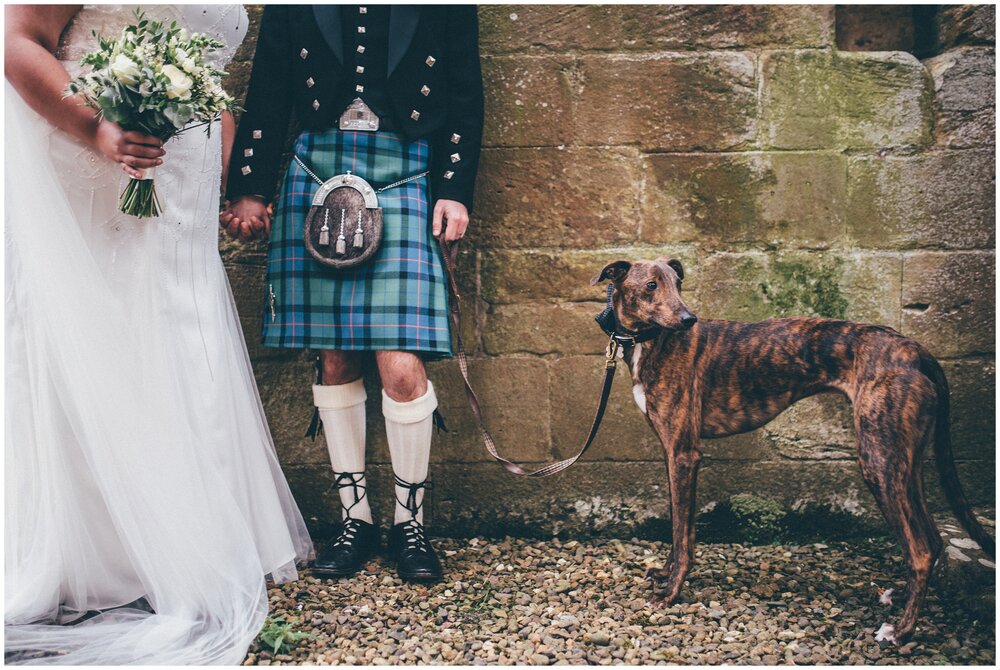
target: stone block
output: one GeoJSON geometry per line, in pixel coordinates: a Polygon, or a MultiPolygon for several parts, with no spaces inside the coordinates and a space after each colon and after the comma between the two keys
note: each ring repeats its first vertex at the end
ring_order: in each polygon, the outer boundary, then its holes
{"type": "Polygon", "coordinates": [[[960,45],[995,45],[995,35],[996,25],[995,6],[991,4],[965,4],[961,5],[942,5],[936,17],[937,39],[938,52],[960,45]]]}
{"type": "MultiPolygon", "coordinates": [[[[495,439],[502,456],[515,461],[539,461],[551,458],[549,423],[550,416],[548,366],[545,360],[532,357],[477,358],[470,359],[470,377],[481,404],[486,425],[495,439]]],[[[439,403],[439,410],[446,420],[448,432],[434,431],[432,461],[436,463],[463,463],[492,461],[482,442],[478,425],[469,407],[457,361],[447,360],[428,364],[428,375],[434,384],[439,403]]],[[[369,437],[369,443],[378,453],[384,443],[384,429],[375,429],[369,437]]]]}
{"type": "Polygon", "coordinates": [[[854,156],[849,161],[848,232],[859,246],[871,248],[906,248],[929,246],[951,248],[993,247],[995,243],[995,152],[989,149],[956,152],[944,151],[912,156],[854,156]]]}
{"type": "Polygon", "coordinates": [[[963,148],[987,146],[994,146],[996,129],[995,116],[996,97],[995,84],[995,72],[996,58],[995,49],[988,47],[969,47],[950,51],[924,61],[933,79],[934,84],[935,134],[937,143],[948,148],[963,148]]]}
{"type": "Polygon", "coordinates": [[[743,493],[751,493],[757,497],[777,501],[784,507],[794,510],[819,507],[871,519],[879,514],[876,504],[861,477],[859,468],[855,462],[831,460],[827,461],[795,462],[776,460],[760,462],[703,461],[699,473],[697,506],[699,510],[726,501],[732,496],[743,493]]]}
{"type": "MultiPolygon", "coordinates": [[[[342,517],[342,507],[337,490],[333,486],[335,479],[328,464],[286,465],[283,470],[298,506],[314,541],[321,541],[332,537],[338,532],[342,517]]],[[[375,518],[387,523],[393,519],[394,501],[393,475],[390,465],[369,465],[366,470],[367,497],[375,518]]],[[[432,491],[424,495],[425,519],[432,519],[435,495],[432,491]]],[[[429,528],[434,532],[433,525],[429,528]]]]}
{"type": "Polygon", "coordinates": [[[914,252],[904,256],[902,296],[902,332],[920,342],[938,357],[953,357],[972,354],[993,352],[995,347],[995,254],[991,252],[914,252]]]}
{"type": "Polygon", "coordinates": [[[853,426],[853,417],[849,401],[841,394],[829,393],[804,399],[793,405],[761,430],[782,457],[795,460],[854,460],[856,453],[856,441],[853,426]]]}
{"type": "Polygon", "coordinates": [[[252,60],[255,52],[264,5],[244,5],[248,15],[249,23],[246,34],[242,43],[233,56],[233,61],[245,61],[252,60]]]}
{"type": "Polygon", "coordinates": [[[599,354],[606,348],[608,338],[594,321],[594,316],[604,309],[604,302],[584,302],[580,303],[530,303],[510,305],[496,305],[487,310],[483,332],[484,351],[491,355],[518,353],[543,354],[599,354]]]}
{"type": "Polygon", "coordinates": [[[736,154],[654,154],[646,158],[643,240],[654,242],[695,242],[714,250],[751,246],[772,247],[777,245],[816,248],[825,247],[843,237],[846,196],[846,159],[843,155],[822,153],[740,153],[736,154]]]}
{"type": "Polygon", "coordinates": [[[899,328],[901,304],[900,299],[902,280],[902,254],[880,252],[870,253],[848,253],[839,256],[843,260],[838,281],[840,289],[848,302],[843,317],[855,321],[899,328]]]}
{"type": "MultiPolygon", "coordinates": [[[[996,461],[956,461],[956,468],[961,486],[970,504],[977,509],[996,505],[996,461]]],[[[937,470],[932,458],[924,464],[923,482],[929,509],[933,513],[950,511],[946,501],[937,470]]]]}
{"type": "Polygon", "coordinates": [[[931,142],[931,82],[926,70],[916,58],[903,52],[859,53],[829,51],[766,52],[761,58],[763,119],[761,128],[764,148],[787,149],[921,147],[931,142]]]}
{"type": "MultiPolygon", "coordinates": [[[[576,453],[586,436],[594,416],[604,373],[604,356],[566,356],[551,363],[550,405],[553,409],[552,424],[553,449],[562,459],[576,453]]],[[[662,462],[663,452],[660,442],[635,404],[632,392],[632,384],[626,364],[620,362],[611,396],[598,437],[585,458],[594,461],[630,461],[641,460],[662,462]]]]}
{"type": "Polygon", "coordinates": [[[620,463],[611,469],[604,463],[579,463],[568,471],[543,479],[530,479],[514,476],[496,464],[441,464],[432,466],[431,472],[436,484],[432,533],[461,537],[480,535],[493,536],[564,537],[597,536],[629,537],[650,524],[662,528],[669,509],[668,488],[662,463],[633,463],[620,463]]]}
{"type": "Polygon", "coordinates": [[[704,317],[755,321],[771,317],[812,316],[849,319],[895,325],[899,311],[900,266],[898,259],[885,255],[832,251],[821,253],[791,252],[770,255],[761,253],[727,253],[713,254],[702,263],[698,296],[704,317]]]}
{"type": "Polygon", "coordinates": [[[940,361],[949,383],[951,404],[951,427],[952,449],[957,460],[995,461],[996,452],[996,367],[994,358],[976,357],[963,359],[940,361]]]}
{"type": "Polygon", "coordinates": [[[219,247],[220,255],[228,268],[231,264],[254,265],[262,267],[266,265],[267,255],[267,240],[260,239],[244,242],[232,239],[220,229],[219,238],[219,247]]]}
{"type": "MultiPolygon", "coordinates": [[[[964,605],[969,609],[980,612],[980,616],[987,618],[995,615],[996,591],[996,564],[968,534],[955,518],[945,514],[935,515],[935,521],[940,532],[944,547],[935,566],[933,579],[938,588],[962,599],[964,605]]],[[[996,536],[995,510],[989,509],[977,515],[988,531],[996,536]]]]}
{"type": "Polygon", "coordinates": [[[252,69],[252,61],[238,61],[234,59],[228,65],[226,69],[227,75],[223,79],[221,83],[225,91],[234,97],[237,105],[242,106],[245,102],[245,98],[252,69]]]}
{"type": "Polygon", "coordinates": [[[640,219],[639,197],[640,167],[638,153],[628,149],[597,149],[525,148],[521,149],[488,149],[483,151],[470,236],[481,247],[515,248],[544,246],[586,248],[602,245],[629,243],[637,239],[640,219]]]}
{"type": "Polygon", "coordinates": [[[604,146],[637,143],[645,150],[669,150],[674,151],[746,149],[752,146],[756,137],[757,89],[754,57],[743,53],[716,52],[708,54],[641,54],[590,55],[582,57],[568,75],[574,99],[574,138],[579,144],[604,146]]]}
{"type": "Polygon", "coordinates": [[[836,9],[836,47],[844,51],[913,51],[915,38],[913,8],[908,5],[839,5],[836,9]]]}
{"type": "Polygon", "coordinates": [[[484,53],[504,53],[532,49],[558,52],[573,51],[725,49],[772,46],[801,47],[830,47],[833,41],[833,7],[828,5],[484,5],[479,10],[482,49],[484,53]]]}
{"type": "Polygon", "coordinates": [[[622,14],[628,47],[669,50],[758,48],[765,47],[808,48],[833,46],[834,18],[833,7],[824,5],[634,5],[617,7],[622,14]]]}
{"type": "Polygon", "coordinates": [[[669,247],[619,247],[607,249],[588,250],[584,248],[564,251],[537,251],[531,250],[487,251],[482,254],[480,275],[482,299],[493,305],[541,300],[558,301],[604,301],[606,297],[605,285],[593,286],[589,283],[607,263],[619,259],[650,259],[665,256],[681,259],[686,271],[684,290],[689,296],[696,291],[698,284],[697,257],[690,247],[677,245],[669,247]]]}
{"type": "Polygon", "coordinates": [[[551,146],[568,144],[572,139],[571,106],[568,73],[572,57],[495,57],[487,56],[482,59],[486,115],[485,119],[483,145],[507,147],[522,146],[551,146]]]}
{"type": "Polygon", "coordinates": [[[329,464],[325,440],[322,434],[314,440],[305,437],[313,412],[314,407],[311,387],[315,378],[312,355],[304,351],[288,351],[283,358],[255,361],[254,366],[261,400],[281,463],[286,465],[313,464],[329,464]]]}

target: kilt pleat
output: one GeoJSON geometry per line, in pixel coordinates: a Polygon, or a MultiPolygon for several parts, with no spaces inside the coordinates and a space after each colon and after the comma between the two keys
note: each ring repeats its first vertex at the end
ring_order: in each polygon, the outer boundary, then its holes
{"type": "MultiPolygon", "coordinates": [[[[431,233],[430,196],[427,176],[377,194],[383,213],[384,229],[382,246],[370,262],[349,270],[334,270],[315,261],[306,251],[303,240],[304,221],[318,185],[292,160],[285,177],[274,218],[267,267],[267,292],[264,309],[263,343],[266,347],[347,350],[396,350],[422,353],[426,359],[451,356],[446,280],[439,248],[431,233]]],[[[350,171],[375,185],[389,183],[428,169],[430,146],[423,139],[407,144],[395,133],[333,130],[303,132],[296,140],[294,151],[322,180],[350,171]]]]}

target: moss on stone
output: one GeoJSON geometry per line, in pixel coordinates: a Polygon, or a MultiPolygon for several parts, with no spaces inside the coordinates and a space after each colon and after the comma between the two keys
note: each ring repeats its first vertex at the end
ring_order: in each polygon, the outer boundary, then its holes
{"type": "Polygon", "coordinates": [[[775,541],[784,535],[786,511],[777,501],[758,497],[751,494],[740,494],[730,498],[730,510],[737,525],[737,530],[748,540],[752,542],[762,542],[775,541]]]}
{"type": "Polygon", "coordinates": [[[811,504],[792,509],[775,500],[764,498],[751,494],[739,494],[717,504],[709,511],[699,514],[697,518],[697,536],[699,542],[742,542],[754,544],[764,544],[778,542],[820,542],[879,537],[887,537],[887,527],[872,518],[860,517],[826,504],[811,504]]]}
{"type": "Polygon", "coordinates": [[[832,318],[845,318],[848,305],[839,285],[839,269],[842,263],[841,259],[835,259],[832,265],[812,267],[801,261],[787,261],[775,260],[771,265],[770,277],[758,286],[778,316],[816,316],[832,318]]]}

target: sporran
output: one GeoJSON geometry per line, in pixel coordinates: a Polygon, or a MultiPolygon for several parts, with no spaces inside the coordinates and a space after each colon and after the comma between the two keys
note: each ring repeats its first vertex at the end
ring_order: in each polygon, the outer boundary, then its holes
{"type": "Polygon", "coordinates": [[[378,193],[426,176],[426,171],[392,183],[377,189],[364,179],[349,171],[324,181],[311,171],[299,157],[295,155],[294,160],[320,186],[313,198],[304,226],[304,242],[306,249],[313,258],[327,267],[340,270],[358,266],[372,258],[378,250],[383,236],[383,211],[378,202],[378,193]]]}

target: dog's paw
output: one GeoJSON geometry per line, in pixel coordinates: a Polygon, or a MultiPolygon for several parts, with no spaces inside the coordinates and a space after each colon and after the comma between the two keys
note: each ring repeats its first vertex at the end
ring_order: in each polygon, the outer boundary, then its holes
{"type": "Polygon", "coordinates": [[[669,579],[672,573],[671,567],[669,565],[661,568],[652,567],[648,568],[645,574],[646,578],[659,582],[665,581],[669,579]]]}
{"type": "Polygon", "coordinates": [[[879,589],[878,602],[883,605],[889,606],[893,605],[893,598],[894,588],[889,588],[884,590],[879,589]]]}
{"type": "Polygon", "coordinates": [[[881,645],[895,644],[897,642],[895,628],[892,624],[883,623],[879,629],[875,634],[875,640],[881,645]]]}

